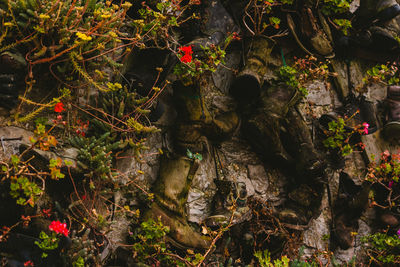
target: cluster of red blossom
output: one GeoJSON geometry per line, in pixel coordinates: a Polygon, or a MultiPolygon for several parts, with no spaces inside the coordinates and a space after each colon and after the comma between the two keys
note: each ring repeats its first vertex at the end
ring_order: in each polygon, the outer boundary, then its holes
{"type": "Polygon", "coordinates": [[[60,113],[64,111],[65,110],[64,108],[64,104],[62,102],[58,102],[54,107],[54,111],[58,113],[60,113]]]}
{"type": "Polygon", "coordinates": [[[76,123],[77,123],[77,127],[75,131],[77,135],[82,135],[80,136],[85,137],[86,133],[87,129],[88,131],[89,121],[84,122],[79,119],[78,119],[76,123]]]}
{"type": "Polygon", "coordinates": [[[67,227],[66,223],[62,223],[59,221],[52,221],[50,225],[49,224],[49,229],[54,232],[63,234],[64,236],[68,236],[69,232],[67,228],[67,227]]]}
{"type": "Polygon", "coordinates": [[[192,50],[192,46],[184,46],[179,48],[179,52],[180,52],[182,56],[181,55],[180,61],[184,63],[190,63],[192,60],[192,56],[193,52],[192,50]]]}

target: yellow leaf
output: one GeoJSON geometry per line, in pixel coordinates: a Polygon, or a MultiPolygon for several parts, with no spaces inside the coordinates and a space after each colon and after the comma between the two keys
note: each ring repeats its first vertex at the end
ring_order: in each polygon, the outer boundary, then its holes
{"type": "Polygon", "coordinates": [[[58,142],[57,141],[55,137],[51,135],[50,134],[47,138],[47,143],[48,141],[49,145],[54,146],[56,146],[58,142]]]}
{"type": "Polygon", "coordinates": [[[207,233],[208,235],[208,229],[206,227],[202,226],[202,234],[206,235],[207,233]]]}

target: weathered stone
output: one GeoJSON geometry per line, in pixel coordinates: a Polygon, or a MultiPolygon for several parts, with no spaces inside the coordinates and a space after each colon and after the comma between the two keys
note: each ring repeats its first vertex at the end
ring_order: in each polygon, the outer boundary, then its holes
{"type": "Polygon", "coordinates": [[[355,0],[350,3],[350,7],[349,11],[352,13],[354,13],[360,5],[360,0],[355,0]]]}
{"type": "Polygon", "coordinates": [[[367,86],[367,91],[366,95],[368,99],[376,103],[377,102],[384,101],[382,100],[386,99],[387,93],[387,86],[382,84],[374,83],[367,86]]]}
{"type": "Polygon", "coordinates": [[[371,230],[371,229],[363,220],[359,220],[358,223],[359,227],[356,233],[355,239],[354,246],[351,247],[345,250],[338,247],[334,252],[334,256],[336,260],[340,264],[345,264],[353,260],[354,262],[358,263],[364,261],[362,260],[363,254],[363,249],[361,239],[364,236],[369,234],[371,230]]]}
{"type": "Polygon", "coordinates": [[[212,199],[212,195],[208,194],[207,195],[202,191],[198,189],[192,187],[190,190],[188,197],[187,203],[188,213],[188,221],[200,224],[202,222],[203,222],[210,212],[211,209],[209,200],[212,199]]]}
{"type": "Polygon", "coordinates": [[[263,165],[247,165],[248,173],[248,175],[254,188],[256,194],[258,194],[262,195],[266,194],[268,189],[269,189],[269,178],[267,174],[263,165]]]}
{"type": "Polygon", "coordinates": [[[303,241],[305,245],[311,248],[313,248],[320,251],[324,250],[328,245],[329,241],[329,237],[330,231],[329,226],[329,222],[324,214],[322,214],[316,219],[311,221],[310,228],[304,232],[303,237],[303,241]]]}
{"type": "Polygon", "coordinates": [[[381,133],[382,131],[381,129],[372,134],[367,135],[363,135],[361,138],[362,143],[365,145],[365,154],[368,160],[368,163],[375,162],[379,162],[382,151],[383,152],[387,150],[391,153],[396,153],[399,151],[400,147],[399,145],[395,145],[388,142],[383,138],[381,133]]]}
{"type": "Polygon", "coordinates": [[[228,53],[225,58],[225,62],[224,66],[220,65],[215,72],[212,73],[212,80],[215,87],[222,93],[227,94],[229,93],[229,89],[231,86],[232,81],[234,73],[229,69],[236,69],[239,65],[241,56],[239,52],[240,51],[233,51],[232,53],[228,53]]]}
{"type": "Polygon", "coordinates": [[[343,172],[347,174],[354,182],[357,185],[361,185],[364,180],[366,166],[362,154],[362,152],[356,151],[345,157],[344,161],[345,165],[343,169],[343,172]]]}
{"type": "Polygon", "coordinates": [[[347,98],[349,96],[351,88],[358,88],[362,84],[364,75],[362,71],[360,62],[355,60],[351,61],[349,65],[350,67],[350,80],[348,76],[349,71],[348,70],[348,66],[346,62],[335,59],[331,59],[331,65],[334,72],[337,73],[334,80],[335,82],[336,88],[338,91],[339,96],[343,99],[347,98]]]}
{"type": "Polygon", "coordinates": [[[129,182],[132,178],[136,178],[141,181],[148,187],[156,181],[158,175],[159,163],[160,150],[163,144],[162,139],[161,133],[154,133],[147,138],[146,144],[150,149],[142,152],[142,157],[139,162],[135,157],[135,153],[133,149],[126,152],[121,155],[118,159],[116,163],[116,169],[121,175],[119,176],[120,182],[124,184],[129,182]]]}
{"type": "Polygon", "coordinates": [[[316,105],[322,106],[323,105],[328,105],[332,104],[331,94],[330,92],[322,81],[317,80],[305,86],[307,87],[308,93],[307,98],[306,96],[307,101],[311,101],[316,105]]]}
{"type": "Polygon", "coordinates": [[[7,139],[14,139],[22,138],[19,140],[4,140],[1,144],[1,149],[0,158],[3,160],[7,160],[11,155],[19,153],[19,148],[22,143],[26,144],[30,144],[29,138],[34,136],[34,133],[32,132],[19,127],[11,126],[7,127],[1,127],[0,130],[0,138],[7,139]]]}
{"type": "Polygon", "coordinates": [[[114,200],[116,205],[114,205],[114,210],[113,214],[114,214],[112,222],[109,227],[110,231],[106,232],[106,236],[109,241],[109,246],[102,253],[102,260],[109,256],[109,254],[116,250],[118,244],[123,244],[126,242],[126,238],[129,234],[129,230],[130,222],[129,218],[122,213],[116,212],[118,208],[117,205],[121,206],[123,199],[119,190],[114,193],[114,200]]]}
{"type": "Polygon", "coordinates": [[[215,165],[212,157],[208,155],[203,155],[203,159],[200,163],[199,169],[197,171],[193,179],[188,195],[187,212],[189,221],[197,223],[201,223],[204,219],[210,215],[213,196],[217,190],[213,181],[216,177],[215,165]]]}
{"type": "Polygon", "coordinates": [[[303,240],[305,245],[310,249],[309,253],[316,250],[324,250],[327,246],[329,241],[328,237],[330,233],[330,226],[331,220],[330,205],[326,189],[324,192],[321,203],[320,209],[321,213],[317,218],[311,220],[310,224],[308,229],[303,232],[303,240]]]}

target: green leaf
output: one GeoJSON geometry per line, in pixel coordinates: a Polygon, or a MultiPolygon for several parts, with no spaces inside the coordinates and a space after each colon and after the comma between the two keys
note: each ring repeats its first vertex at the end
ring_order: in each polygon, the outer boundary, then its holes
{"type": "Polygon", "coordinates": [[[12,163],[15,167],[19,164],[20,160],[20,158],[16,155],[12,155],[11,157],[11,161],[12,163]]]}
{"type": "Polygon", "coordinates": [[[188,158],[193,159],[193,153],[188,149],[187,148],[187,153],[186,153],[188,158]]]}
{"type": "Polygon", "coordinates": [[[202,155],[198,153],[197,152],[194,156],[194,158],[200,161],[203,159],[202,155]]]}

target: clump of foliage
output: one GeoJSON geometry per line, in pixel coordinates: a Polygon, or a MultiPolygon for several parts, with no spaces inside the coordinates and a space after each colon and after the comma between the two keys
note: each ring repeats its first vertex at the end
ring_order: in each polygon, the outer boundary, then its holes
{"type": "Polygon", "coordinates": [[[347,19],[333,19],[334,23],[340,28],[343,33],[343,34],[347,36],[349,33],[349,29],[353,28],[352,27],[351,21],[347,19]]]}
{"type": "MultiPolygon", "coordinates": [[[[369,195],[372,205],[389,212],[396,210],[399,204],[400,191],[399,187],[400,167],[400,155],[386,151],[382,152],[378,161],[376,162],[374,157],[372,157],[372,162],[369,166],[366,176],[366,180],[372,183],[372,190],[369,195]]],[[[400,264],[400,228],[397,232],[397,235],[391,235],[392,229],[388,229],[383,232],[379,232],[362,237],[362,241],[370,262],[373,262],[379,265],[383,264],[392,265],[400,264]]]]}
{"type": "Polygon", "coordinates": [[[328,130],[324,131],[324,133],[327,137],[323,142],[324,146],[329,149],[337,150],[342,157],[344,157],[352,153],[356,147],[363,149],[364,145],[361,143],[354,144],[351,142],[351,138],[355,133],[362,134],[368,134],[368,124],[364,123],[355,127],[348,127],[346,130],[346,126],[347,121],[357,114],[357,113],[346,119],[339,117],[335,120],[328,123],[328,130]]]}
{"type": "Polygon", "coordinates": [[[134,243],[132,247],[134,253],[134,257],[140,262],[146,262],[150,261],[154,259],[165,264],[171,264],[175,261],[169,256],[162,254],[165,253],[170,253],[165,242],[165,238],[169,231],[169,227],[163,225],[161,221],[155,221],[149,218],[149,220],[142,222],[139,227],[134,229],[132,236],[134,243]]]}
{"type": "MultiPolygon", "coordinates": [[[[323,264],[315,255],[313,257],[305,259],[301,259],[304,253],[304,248],[302,245],[299,249],[298,256],[294,259],[290,259],[285,255],[280,258],[273,260],[272,261],[270,253],[267,249],[263,252],[259,251],[255,252],[254,256],[256,257],[261,267],[308,267],[331,266],[336,266],[334,267],[345,266],[342,264],[338,263],[334,256],[330,257],[326,258],[331,252],[324,252],[328,255],[324,255],[327,260],[327,264],[323,264]]],[[[355,258],[354,258],[345,265],[347,266],[355,266],[355,258]]]]}
{"type": "Polygon", "coordinates": [[[398,70],[398,67],[391,65],[378,64],[367,71],[367,75],[363,79],[364,86],[374,83],[382,83],[386,85],[394,85],[399,83],[400,82],[398,70]]]}
{"type": "Polygon", "coordinates": [[[16,203],[20,205],[24,205],[28,204],[33,207],[34,204],[42,194],[43,190],[35,183],[30,181],[26,176],[18,176],[20,177],[15,177],[11,178],[10,189],[10,194],[12,197],[17,199],[16,203]]]}
{"type": "MultiPolygon", "coordinates": [[[[100,136],[108,134],[106,138],[104,138],[105,144],[114,143],[112,150],[119,148],[119,150],[133,149],[135,158],[139,161],[141,160],[141,153],[148,148],[145,144],[145,136],[160,131],[150,124],[148,117],[150,113],[150,108],[154,101],[160,94],[165,87],[165,84],[163,88],[153,87],[147,96],[141,96],[136,92],[129,89],[125,86],[118,89],[100,93],[97,99],[101,105],[99,108],[90,107],[92,116],[89,118],[91,126],[89,132],[97,138],[104,139],[100,136]],[[118,139],[118,144],[115,143],[118,139]]],[[[74,139],[83,139],[78,136],[74,139]]]]}
{"type": "MultiPolygon", "coordinates": [[[[330,16],[336,16],[348,13],[350,8],[350,4],[354,1],[352,0],[324,0],[320,2],[320,3],[322,7],[322,11],[325,15],[330,16]]],[[[350,20],[346,18],[337,18],[333,19],[333,21],[342,32],[345,36],[349,34],[349,29],[353,28],[352,27],[352,24],[350,20]]]]}
{"type": "Polygon", "coordinates": [[[349,11],[350,5],[353,1],[354,0],[323,0],[322,3],[322,12],[327,15],[338,14],[345,13],[349,11]]]}
{"type": "Polygon", "coordinates": [[[391,236],[386,233],[374,233],[374,234],[362,237],[362,241],[363,243],[370,261],[370,262],[374,262],[378,264],[400,264],[400,237],[396,235],[391,236]]]}
{"type": "Polygon", "coordinates": [[[373,163],[369,166],[369,170],[367,178],[372,182],[379,182],[384,183],[388,185],[391,183],[398,183],[400,174],[400,155],[396,154],[392,154],[388,151],[384,151],[380,157],[379,164],[375,164],[373,163]]]}
{"type": "Polygon", "coordinates": [[[1,162],[1,171],[3,176],[2,183],[5,180],[9,181],[10,185],[10,194],[12,197],[17,199],[17,204],[22,205],[26,205],[28,204],[33,207],[39,198],[43,193],[43,188],[38,186],[37,180],[41,179],[41,181],[44,185],[44,177],[36,175],[37,179],[32,179],[32,174],[36,174],[34,169],[30,168],[29,163],[23,161],[16,155],[12,155],[9,163],[1,162]]]}
{"type": "Polygon", "coordinates": [[[79,136],[75,136],[70,139],[71,144],[79,149],[79,153],[77,157],[79,167],[80,167],[85,174],[86,177],[93,178],[99,178],[103,179],[112,178],[111,170],[112,162],[112,151],[116,149],[120,146],[120,141],[106,143],[107,138],[110,136],[110,132],[108,132],[97,138],[94,136],[87,138],[79,136]]]}
{"type": "Polygon", "coordinates": [[[273,15],[274,8],[279,7],[283,5],[289,5],[293,4],[294,0],[250,0],[246,6],[245,9],[243,21],[245,24],[247,30],[253,35],[265,35],[266,31],[273,29],[278,30],[280,27],[281,19],[273,15]]]}
{"type": "Polygon", "coordinates": [[[71,245],[63,256],[67,262],[71,262],[73,267],[94,266],[101,265],[101,261],[98,252],[98,248],[96,245],[94,240],[89,238],[90,229],[86,229],[86,230],[82,236],[78,236],[74,232],[71,237],[71,245]]]}
{"type": "Polygon", "coordinates": [[[73,89],[73,97],[85,95],[90,87],[102,92],[107,92],[116,89],[117,84],[110,84],[109,79],[122,68],[121,63],[132,50],[136,48],[156,47],[162,49],[168,49],[174,52],[171,44],[177,42],[171,30],[190,20],[197,17],[195,13],[188,17],[186,10],[199,3],[192,1],[185,3],[181,1],[158,1],[155,5],[142,2],[142,8],[136,11],[135,20],[130,19],[126,14],[132,5],[129,1],[121,2],[93,0],[87,1],[77,0],[60,1],[54,0],[49,1],[39,0],[35,1],[19,0],[2,0],[0,4],[0,13],[4,15],[0,24],[2,31],[0,38],[0,53],[12,49],[18,49],[27,62],[29,72],[26,78],[26,94],[20,98],[24,103],[40,107],[36,111],[20,120],[25,122],[30,120],[46,107],[53,107],[56,102],[52,101],[46,104],[33,102],[28,98],[29,94],[36,82],[36,78],[41,65],[46,65],[56,80],[60,81],[69,89],[73,89]],[[107,68],[114,71],[103,72],[107,68]],[[80,83],[75,83],[76,80],[85,81],[80,83]]]}
{"type": "Polygon", "coordinates": [[[58,246],[59,242],[59,238],[57,237],[56,233],[53,232],[49,235],[42,231],[39,236],[40,240],[40,243],[39,241],[35,241],[35,243],[40,249],[44,251],[42,254],[42,257],[45,258],[48,256],[48,251],[54,250],[59,247],[58,246]]]}
{"type": "Polygon", "coordinates": [[[261,267],[289,267],[289,265],[290,259],[283,255],[281,259],[277,259],[273,261],[271,259],[270,253],[268,250],[264,250],[264,252],[258,251],[254,253],[254,255],[257,259],[261,267]]]}
{"type": "Polygon", "coordinates": [[[346,132],[345,127],[345,122],[343,118],[338,118],[338,120],[336,121],[331,121],[328,125],[328,130],[327,134],[329,137],[324,140],[323,143],[325,147],[332,149],[339,149],[341,156],[346,156],[352,153],[353,149],[349,143],[349,142],[351,135],[350,133],[346,132]]]}
{"type": "Polygon", "coordinates": [[[278,74],[279,80],[281,80],[286,84],[289,86],[298,89],[305,97],[308,93],[305,87],[301,86],[299,81],[297,77],[298,72],[297,71],[295,68],[288,66],[284,66],[280,68],[278,74]]]}
{"type": "Polygon", "coordinates": [[[368,168],[368,172],[365,179],[374,184],[374,191],[371,192],[370,197],[372,200],[372,204],[377,206],[383,209],[390,209],[394,208],[398,206],[398,199],[400,195],[399,183],[400,171],[400,154],[392,154],[388,151],[384,151],[381,155],[378,163],[372,162],[368,168]],[[379,194],[374,193],[379,191],[379,194]]]}
{"type": "Polygon", "coordinates": [[[283,65],[277,72],[278,80],[285,83],[289,86],[297,89],[304,97],[308,95],[308,92],[305,86],[308,82],[318,79],[325,81],[328,86],[327,79],[331,74],[328,69],[328,62],[318,62],[316,58],[312,56],[307,56],[303,59],[295,58],[295,62],[293,66],[283,65]]]}
{"type": "Polygon", "coordinates": [[[208,73],[215,72],[218,66],[225,63],[224,60],[226,52],[225,51],[226,47],[230,44],[226,41],[224,49],[217,45],[211,45],[205,47],[201,46],[202,49],[203,59],[196,58],[192,59],[192,50],[191,46],[182,47],[180,52],[185,51],[184,53],[177,54],[181,62],[175,65],[174,72],[179,78],[183,83],[188,85],[192,83],[197,79],[204,73],[208,73]]]}
{"type": "Polygon", "coordinates": [[[44,63],[51,63],[57,70],[59,75],[66,78],[76,71],[88,82],[101,90],[107,90],[105,86],[97,83],[91,76],[95,70],[106,65],[113,67],[113,59],[107,56],[117,47],[125,47],[122,42],[125,38],[122,28],[125,24],[126,14],[131,4],[127,2],[116,5],[109,1],[98,1],[94,0],[88,1],[40,1],[10,0],[0,6],[5,11],[1,26],[4,30],[2,41],[5,45],[1,48],[0,52],[23,45],[28,63],[31,68],[44,63]]]}
{"type": "Polygon", "coordinates": [[[143,125],[146,120],[143,117],[147,116],[150,112],[149,108],[153,102],[161,92],[161,88],[153,87],[148,96],[140,96],[137,92],[131,91],[125,86],[123,87],[119,84],[120,88],[107,92],[100,93],[98,99],[101,104],[101,110],[95,113],[95,117],[91,120],[94,128],[94,134],[110,132],[113,137],[125,138],[128,139],[135,135],[147,134],[156,132],[157,128],[153,126],[149,126],[143,125]],[[145,121],[142,124],[141,121],[145,121]]]}

